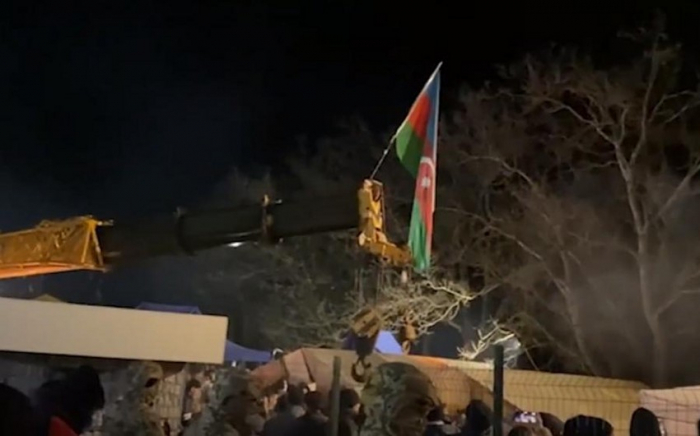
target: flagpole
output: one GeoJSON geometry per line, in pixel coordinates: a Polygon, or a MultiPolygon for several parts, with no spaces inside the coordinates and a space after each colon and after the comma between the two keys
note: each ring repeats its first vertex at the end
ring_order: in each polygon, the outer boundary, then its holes
{"type": "Polygon", "coordinates": [[[384,150],[379,160],[375,166],[369,178],[370,180],[374,180],[374,178],[376,174],[385,160],[393,144],[396,137],[396,135],[394,135],[390,140],[388,145],[384,150]]]}
{"type": "MultiPolygon", "coordinates": [[[[436,99],[435,106],[436,104],[435,118],[436,116],[435,124],[435,136],[433,146],[433,159],[434,165],[437,165],[437,152],[439,133],[440,100],[440,96],[442,85],[442,77],[440,77],[435,98],[436,99]]],[[[433,177],[433,184],[432,207],[433,215],[435,210],[435,204],[436,200],[435,191],[437,183],[437,170],[433,177]]],[[[438,65],[431,79],[439,72],[442,65],[442,60],[438,65]]],[[[432,240],[429,246],[429,253],[433,252],[432,251],[432,240]]]]}
{"type": "MultiPolygon", "coordinates": [[[[375,166],[369,178],[371,180],[373,180],[376,174],[385,160],[388,154],[394,143],[399,132],[406,122],[407,117],[399,126],[395,133],[391,137],[388,145],[383,152],[379,160],[375,166]]],[[[441,60],[423,87],[411,106],[411,111],[416,104],[417,104],[418,100],[440,70],[443,63],[441,60]]],[[[439,91],[438,89],[437,102],[437,106],[439,109],[439,91]]]]}

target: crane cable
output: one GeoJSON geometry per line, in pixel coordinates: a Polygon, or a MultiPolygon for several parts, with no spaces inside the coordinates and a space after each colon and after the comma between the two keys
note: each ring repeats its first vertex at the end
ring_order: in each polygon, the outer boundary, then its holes
{"type": "MultiPolygon", "coordinates": [[[[365,298],[364,291],[364,268],[359,268],[356,272],[356,289],[361,292],[357,292],[362,296],[362,303],[365,308],[361,312],[367,310],[367,313],[373,313],[375,316],[374,322],[379,324],[374,327],[378,329],[378,331],[369,335],[361,335],[356,330],[357,337],[355,346],[355,350],[357,357],[355,361],[351,366],[351,375],[354,380],[359,383],[366,383],[368,376],[372,364],[366,360],[371,355],[374,350],[379,333],[382,328],[382,320],[381,315],[377,309],[379,298],[379,288],[384,285],[385,277],[383,269],[381,266],[377,276],[376,285],[372,294],[369,298],[365,298]],[[371,303],[365,304],[367,300],[371,300],[371,303]]],[[[353,321],[353,330],[356,324],[353,321]]]]}
{"type": "MultiPolygon", "coordinates": [[[[367,380],[368,372],[371,367],[370,363],[365,360],[369,355],[359,354],[359,347],[356,351],[358,354],[356,361],[351,365],[351,375],[354,380],[359,383],[363,383],[367,380]]],[[[384,269],[384,265],[380,265],[377,277],[376,285],[372,297],[372,302],[371,306],[377,307],[380,296],[380,289],[387,284],[388,277],[386,275],[384,269]]],[[[385,161],[390,150],[395,143],[396,137],[396,132],[391,138],[387,146],[383,151],[379,159],[369,177],[369,180],[374,180],[377,173],[385,161]]],[[[363,282],[363,270],[356,271],[356,285],[362,286],[357,280],[359,275],[359,282],[363,282]]],[[[407,276],[402,273],[401,278],[402,284],[407,280],[407,276]]],[[[402,348],[406,353],[406,347],[402,343],[402,348]]],[[[365,340],[371,340],[368,336],[365,340]]],[[[364,292],[362,292],[363,298],[364,301],[364,292]]]]}
{"type": "Polygon", "coordinates": [[[395,133],[391,138],[388,145],[384,150],[382,154],[374,168],[369,177],[370,180],[373,180],[380,168],[384,162],[390,150],[394,144],[396,137],[395,133]]]}

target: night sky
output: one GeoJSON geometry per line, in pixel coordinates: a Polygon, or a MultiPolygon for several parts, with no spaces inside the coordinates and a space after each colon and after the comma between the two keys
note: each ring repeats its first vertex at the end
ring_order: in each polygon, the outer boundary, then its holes
{"type": "MultiPolygon", "coordinates": [[[[105,2],[53,2],[53,6],[40,6],[22,1],[3,2],[0,11],[0,96],[3,103],[0,119],[0,193],[4,205],[0,214],[0,230],[33,226],[39,219],[89,213],[107,218],[169,211],[179,205],[197,205],[234,166],[253,173],[270,164],[277,168],[295,148],[300,134],[312,138],[331,133],[343,117],[359,116],[380,130],[398,124],[435,65],[443,60],[444,102],[465,82],[476,85],[493,76],[495,64],[506,63],[549,42],[573,43],[601,51],[620,27],[647,21],[656,5],[649,2],[558,2],[539,6],[533,1],[514,8],[510,2],[461,2],[461,8],[420,7],[420,3],[397,2],[395,8],[355,5],[384,4],[389,2],[303,1],[292,7],[263,6],[258,2],[105,2]]],[[[700,39],[700,2],[663,1],[671,29],[692,48],[700,39]]]]}

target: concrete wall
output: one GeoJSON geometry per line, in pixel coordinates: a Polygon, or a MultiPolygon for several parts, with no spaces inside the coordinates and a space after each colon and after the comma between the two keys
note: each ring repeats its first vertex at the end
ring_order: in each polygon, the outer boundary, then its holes
{"type": "Polygon", "coordinates": [[[197,362],[211,364],[223,364],[228,318],[218,316],[182,314],[97,306],[27,300],[0,297],[0,317],[4,325],[0,332],[0,349],[21,353],[39,353],[60,356],[72,356],[169,362],[197,362]]]}

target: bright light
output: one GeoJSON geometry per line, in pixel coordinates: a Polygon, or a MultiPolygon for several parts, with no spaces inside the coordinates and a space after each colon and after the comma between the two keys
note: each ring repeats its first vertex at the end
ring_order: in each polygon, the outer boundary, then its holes
{"type": "Polygon", "coordinates": [[[229,246],[227,247],[236,248],[237,248],[243,245],[245,243],[243,242],[235,242],[227,245],[229,246]]]}

